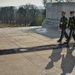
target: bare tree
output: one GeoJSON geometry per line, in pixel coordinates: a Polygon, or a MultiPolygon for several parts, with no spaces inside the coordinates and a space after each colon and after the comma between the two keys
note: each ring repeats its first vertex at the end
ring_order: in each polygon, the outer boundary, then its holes
{"type": "Polygon", "coordinates": [[[47,0],[43,0],[43,3],[45,7],[46,5],[47,0]]]}
{"type": "Polygon", "coordinates": [[[17,11],[16,15],[18,16],[17,19],[17,24],[18,22],[21,26],[22,24],[26,26],[26,25],[30,24],[29,25],[34,22],[35,22],[35,18],[37,10],[37,6],[28,4],[26,5],[24,5],[20,6],[18,10],[17,11]]]}

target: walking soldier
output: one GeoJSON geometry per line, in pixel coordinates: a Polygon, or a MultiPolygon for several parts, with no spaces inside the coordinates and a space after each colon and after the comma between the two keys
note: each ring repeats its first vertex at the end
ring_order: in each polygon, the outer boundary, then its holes
{"type": "Polygon", "coordinates": [[[70,42],[70,41],[73,36],[74,41],[75,39],[74,31],[75,29],[75,22],[74,11],[70,11],[70,15],[71,17],[69,19],[68,27],[70,30],[69,37],[67,43],[68,47],[70,42]]]}
{"type": "Polygon", "coordinates": [[[66,32],[67,25],[68,21],[66,17],[65,16],[66,12],[64,11],[62,11],[62,17],[61,17],[59,26],[61,30],[61,34],[60,39],[56,42],[62,42],[63,37],[65,36],[68,41],[68,36],[66,32]]]}

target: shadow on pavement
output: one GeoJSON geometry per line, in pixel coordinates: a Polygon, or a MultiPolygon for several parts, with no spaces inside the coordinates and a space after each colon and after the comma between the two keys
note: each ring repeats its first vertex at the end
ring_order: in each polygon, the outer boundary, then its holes
{"type": "Polygon", "coordinates": [[[75,47],[72,47],[72,49],[68,48],[67,49],[67,53],[65,57],[64,53],[62,56],[61,54],[63,47],[56,49],[53,50],[53,51],[50,57],[49,57],[51,61],[49,62],[45,68],[46,70],[50,69],[54,67],[54,62],[56,62],[60,60],[61,59],[62,59],[61,64],[62,73],[59,75],[66,75],[67,73],[71,73],[72,72],[75,65],[75,58],[72,54],[75,48],[75,47]]]}
{"type": "Polygon", "coordinates": [[[75,58],[72,54],[75,48],[74,47],[71,49],[67,48],[67,54],[65,58],[63,54],[62,57],[62,61],[61,65],[62,73],[61,75],[66,75],[67,73],[71,73],[72,72],[75,65],[75,58]]]}
{"type": "Polygon", "coordinates": [[[52,44],[54,45],[49,45],[37,46],[33,47],[21,48],[8,49],[0,50],[0,55],[1,55],[14,54],[19,53],[32,52],[39,51],[48,50],[52,49],[50,50],[54,49],[52,50],[56,49],[60,49],[62,47],[58,45],[60,44],[52,44]]]}
{"type": "Polygon", "coordinates": [[[35,28],[28,30],[28,31],[42,35],[48,37],[49,38],[53,38],[51,39],[55,38],[59,38],[60,36],[60,29],[59,31],[58,27],[52,27],[50,28],[35,28]]]}
{"type": "Polygon", "coordinates": [[[54,62],[56,62],[60,60],[61,56],[62,49],[63,47],[60,45],[57,46],[62,48],[58,48],[56,49],[57,48],[53,49],[52,55],[51,53],[51,56],[48,57],[52,60],[47,64],[48,65],[44,68],[47,70],[53,68],[54,64],[54,62]]]}
{"type": "Polygon", "coordinates": [[[67,73],[71,73],[72,72],[75,65],[75,58],[72,54],[75,48],[75,47],[72,47],[72,49],[68,48],[67,49],[67,53],[65,58],[64,53],[62,56],[61,53],[64,47],[65,49],[65,46],[63,46],[60,44],[54,44],[52,45],[47,45],[32,47],[24,48],[20,48],[10,49],[0,50],[0,55],[3,55],[16,54],[20,53],[33,52],[47,50],[53,50],[52,54],[50,54],[52,55],[48,57],[52,60],[47,64],[47,66],[45,68],[46,70],[50,69],[54,67],[54,63],[60,60],[61,59],[62,59],[61,63],[61,67],[62,71],[61,75],[66,75],[67,73]]]}

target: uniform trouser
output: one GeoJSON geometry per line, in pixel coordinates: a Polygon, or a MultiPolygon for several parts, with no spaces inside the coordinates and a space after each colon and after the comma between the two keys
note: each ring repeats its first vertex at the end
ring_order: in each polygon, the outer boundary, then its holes
{"type": "Polygon", "coordinates": [[[68,45],[70,43],[72,36],[75,42],[75,37],[74,30],[70,30],[68,41],[68,45]]]}
{"type": "Polygon", "coordinates": [[[64,36],[65,36],[68,41],[68,36],[66,32],[66,29],[62,29],[61,31],[61,35],[60,40],[61,42],[64,36]]]}

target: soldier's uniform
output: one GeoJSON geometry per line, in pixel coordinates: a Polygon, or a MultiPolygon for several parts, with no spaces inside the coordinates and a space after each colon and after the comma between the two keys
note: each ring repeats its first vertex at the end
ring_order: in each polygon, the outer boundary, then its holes
{"type": "MultiPolygon", "coordinates": [[[[68,29],[69,27],[70,31],[68,40],[67,44],[69,45],[69,43],[72,37],[73,37],[74,41],[75,40],[75,36],[74,32],[75,28],[75,17],[73,16],[69,18],[68,29]]],[[[70,14],[75,12],[73,11],[71,11],[70,14]]]]}
{"type": "MultiPolygon", "coordinates": [[[[67,25],[68,21],[66,17],[64,16],[62,16],[60,20],[60,22],[59,26],[61,30],[61,34],[60,39],[56,42],[61,42],[64,36],[65,36],[67,40],[68,38],[68,36],[66,32],[67,25]]],[[[62,12],[62,15],[64,13],[65,15],[65,12],[62,12]]]]}

